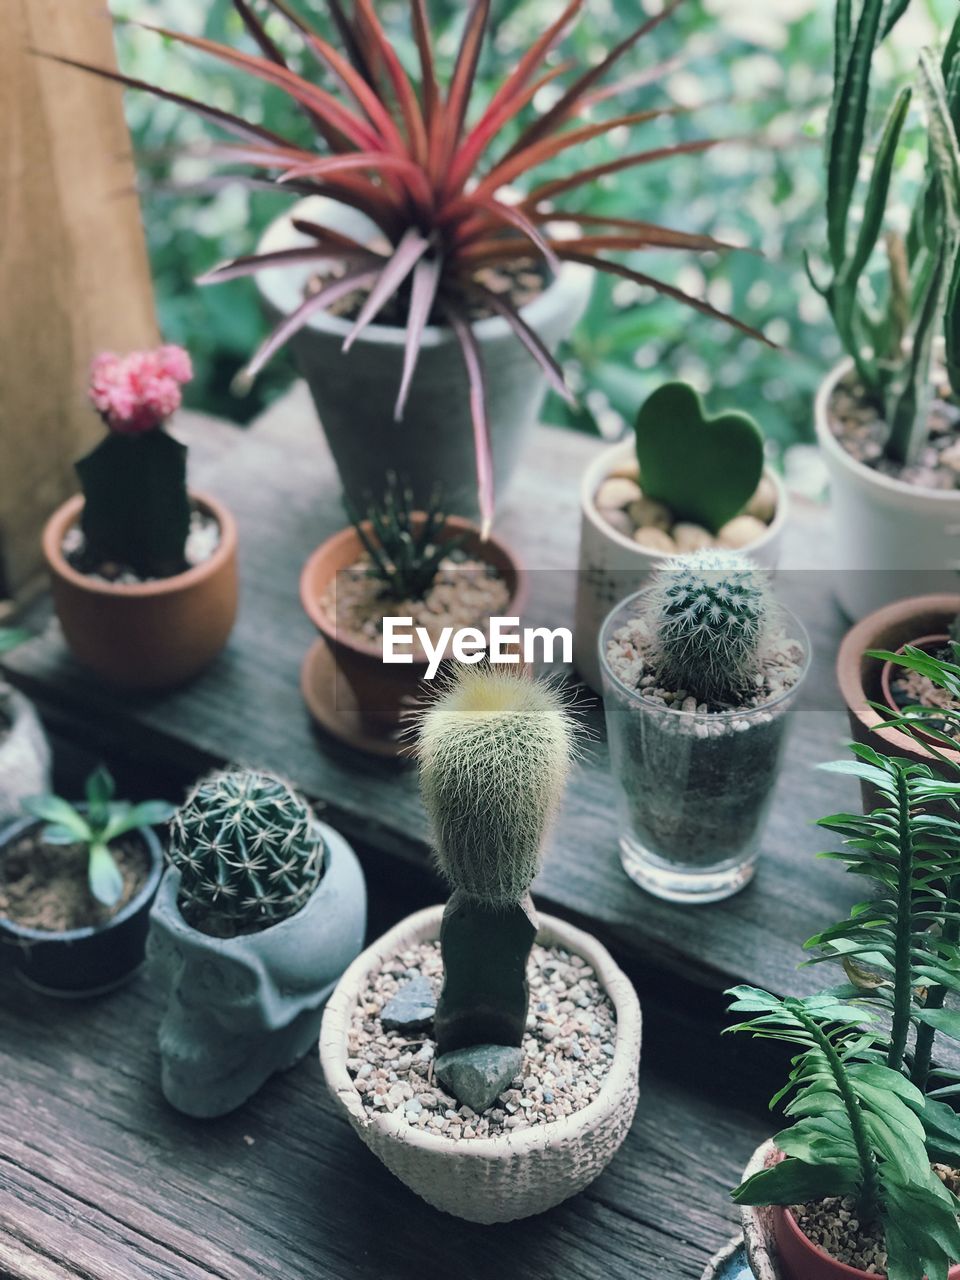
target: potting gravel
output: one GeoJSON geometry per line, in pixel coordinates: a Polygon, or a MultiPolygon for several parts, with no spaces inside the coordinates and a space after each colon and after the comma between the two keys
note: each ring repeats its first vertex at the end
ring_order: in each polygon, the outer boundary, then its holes
{"type": "MultiPolygon", "coordinates": [[[[758,708],[774,700],[794,686],[803,672],[804,652],[799,642],[789,637],[781,627],[773,629],[761,655],[761,666],[756,678],[756,689],[734,706],[724,703],[700,703],[685,690],[672,690],[661,685],[657,675],[654,639],[649,620],[638,615],[615,631],[607,647],[607,660],[612,671],[623,684],[638,691],[643,699],[654,704],[703,715],[758,708]]],[[[733,721],[732,729],[749,727],[749,721],[733,721]]],[[[705,723],[695,728],[706,736],[711,728],[705,723]]],[[[716,732],[724,732],[724,726],[718,723],[716,732]]]]}
{"type": "Polygon", "coordinates": [[[530,1001],[522,1071],[492,1107],[479,1114],[460,1104],[434,1080],[435,1044],[427,1031],[410,1037],[409,1033],[383,1030],[378,1013],[407,980],[423,975],[440,991],[442,964],[439,943],[430,941],[408,949],[372,974],[359,1000],[348,1035],[347,1067],[368,1113],[397,1112],[408,1125],[454,1138],[472,1139],[493,1136],[546,1123],[580,1110],[595,1099],[614,1059],[616,1032],[615,1012],[587,961],[558,947],[534,946],[528,966],[530,1001]]]}
{"type": "MultiPolygon", "coordinates": [[[[91,557],[87,554],[84,534],[79,524],[74,524],[65,533],[61,547],[63,555],[72,568],[95,580],[121,585],[133,585],[154,580],[140,575],[128,565],[116,562],[91,563],[91,557]]],[[[188,533],[184,548],[184,567],[176,569],[178,573],[205,563],[216,551],[220,543],[220,526],[215,517],[200,509],[192,508],[188,533]]]]}

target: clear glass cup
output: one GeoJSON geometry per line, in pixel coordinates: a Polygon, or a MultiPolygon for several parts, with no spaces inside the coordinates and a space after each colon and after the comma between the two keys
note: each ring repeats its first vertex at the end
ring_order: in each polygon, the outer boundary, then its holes
{"type": "Polygon", "coordinates": [[[620,628],[640,614],[647,587],[619,603],[606,618],[599,639],[605,715],[612,771],[617,792],[622,866],[633,882],[657,897],[677,902],[706,903],[721,900],[743,888],[753,876],[762,830],[770,806],[791,714],[810,665],[810,642],[805,628],[791,612],[779,611],[786,637],[799,645],[803,655],[797,682],[761,706],[709,713],[662,705],[642,696],[642,692],[625,684],[611,669],[607,655],[609,642],[620,628]]]}

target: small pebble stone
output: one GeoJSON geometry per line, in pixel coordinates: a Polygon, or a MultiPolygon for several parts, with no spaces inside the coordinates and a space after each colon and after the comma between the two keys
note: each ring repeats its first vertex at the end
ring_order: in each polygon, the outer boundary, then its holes
{"type": "Polygon", "coordinates": [[[677,550],[676,544],[670,535],[659,528],[653,527],[643,527],[636,530],[634,534],[634,541],[645,549],[660,552],[671,553],[677,550]]]}
{"type": "Polygon", "coordinates": [[[669,508],[663,503],[642,495],[630,504],[627,510],[627,515],[636,528],[649,527],[663,529],[666,533],[673,523],[673,517],[669,508]]]}
{"type": "Polygon", "coordinates": [[[767,526],[754,516],[742,515],[736,517],[723,526],[718,532],[717,539],[721,546],[732,549],[740,549],[750,546],[761,538],[767,531],[767,526]]]}
{"type": "Polygon", "coordinates": [[[642,497],[642,491],[636,481],[622,476],[612,476],[605,480],[598,489],[595,500],[597,507],[602,510],[610,508],[615,509],[625,509],[633,502],[642,497]]]}
{"type": "Polygon", "coordinates": [[[672,535],[679,551],[685,553],[691,552],[710,547],[713,542],[713,536],[706,528],[692,523],[680,522],[673,526],[672,535]]]}
{"type": "Polygon", "coordinates": [[[770,523],[776,514],[777,500],[777,489],[772,479],[765,474],[761,479],[754,494],[744,509],[744,514],[754,517],[766,524],[770,523]]]}

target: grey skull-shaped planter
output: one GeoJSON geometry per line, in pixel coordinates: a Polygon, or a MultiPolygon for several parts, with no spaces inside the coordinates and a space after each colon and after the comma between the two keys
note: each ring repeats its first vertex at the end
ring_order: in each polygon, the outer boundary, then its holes
{"type": "Polygon", "coordinates": [[[317,822],[325,847],[323,877],[301,911],[259,932],[228,938],[212,937],[188,925],[178,906],[181,872],[174,867],[167,869],[152,912],[148,954],[169,994],[159,1033],[163,1095],[177,1110],[196,1118],[211,1118],[230,1113],[250,1098],[273,1074],[293,1067],[317,1042],[324,1005],[341,974],[362,948],[366,921],[366,893],[362,872],[353,850],[335,830],[317,822]]]}

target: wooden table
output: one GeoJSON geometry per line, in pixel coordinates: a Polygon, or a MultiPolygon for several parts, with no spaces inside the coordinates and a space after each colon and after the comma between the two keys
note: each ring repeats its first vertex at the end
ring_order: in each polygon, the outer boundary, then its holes
{"type": "MultiPolygon", "coordinates": [[[[618,862],[612,785],[598,707],[584,712],[593,735],[575,772],[536,893],[541,904],[602,936],[634,978],[645,1007],[645,1041],[641,1108],[626,1147],[593,1189],[540,1219],[499,1228],[466,1227],[427,1208],[390,1178],[333,1115],[313,1059],[270,1086],[236,1116],[207,1125],[173,1115],[159,1097],[154,1042],[158,999],[145,975],[128,991],[91,1005],[53,1005],[3,979],[0,1048],[8,1104],[0,1113],[0,1266],[16,1276],[135,1280],[145,1277],[331,1277],[504,1276],[542,1280],[612,1276],[643,1280],[693,1280],[733,1226],[727,1192],[770,1123],[763,1115],[769,1059],[719,1039],[724,988],[740,980],[798,993],[816,981],[797,967],[802,939],[843,914],[856,891],[835,866],[812,861],[824,838],[810,825],[819,815],[858,803],[850,781],[814,771],[815,763],[841,755],[847,727],[831,669],[843,624],[819,565],[827,535],[821,510],[795,510],[777,589],[810,629],[816,656],[794,724],[757,880],[737,898],[711,907],[682,908],[648,898],[626,880],[618,862]]],[[[296,595],[300,567],[313,547],[343,523],[333,468],[302,386],[246,431],[197,416],[184,416],[194,484],[225,499],[240,523],[242,610],[231,644],[217,664],[186,691],[134,700],[107,694],[73,664],[43,601],[31,613],[39,637],[4,657],[4,669],[36,700],[65,751],[105,755],[132,789],[175,795],[200,769],[230,761],[269,767],[286,775],[322,807],[324,817],[356,843],[368,876],[375,932],[413,907],[442,896],[429,868],[425,823],[410,768],[358,755],[313,730],[299,694],[299,666],[314,636],[296,595]]],[[[597,442],[544,427],[503,508],[498,528],[534,572],[532,620],[561,624],[571,613],[578,535],[577,479],[597,442]]]]}

